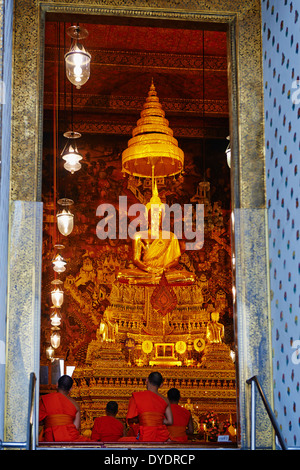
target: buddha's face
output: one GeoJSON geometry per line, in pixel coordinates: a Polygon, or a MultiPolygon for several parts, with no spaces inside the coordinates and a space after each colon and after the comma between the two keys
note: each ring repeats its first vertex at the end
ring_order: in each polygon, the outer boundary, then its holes
{"type": "Polygon", "coordinates": [[[212,311],[211,316],[212,321],[216,321],[216,323],[219,319],[219,313],[217,312],[213,312],[212,311]]]}
{"type": "Polygon", "coordinates": [[[153,205],[148,211],[148,222],[149,230],[151,227],[151,232],[155,233],[161,228],[162,218],[162,212],[161,208],[157,205],[153,205]]]}

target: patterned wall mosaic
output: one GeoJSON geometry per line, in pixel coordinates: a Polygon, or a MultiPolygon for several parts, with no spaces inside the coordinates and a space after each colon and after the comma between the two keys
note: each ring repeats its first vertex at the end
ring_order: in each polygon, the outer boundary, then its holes
{"type": "Polygon", "coordinates": [[[299,34],[300,20],[299,2],[284,0],[277,1],[262,0],[262,14],[265,122],[266,168],[267,199],[269,228],[269,245],[272,321],[273,366],[274,384],[274,400],[275,412],[284,437],[289,447],[300,446],[300,366],[299,287],[300,258],[299,221],[299,197],[300,103],[299,34]]]}

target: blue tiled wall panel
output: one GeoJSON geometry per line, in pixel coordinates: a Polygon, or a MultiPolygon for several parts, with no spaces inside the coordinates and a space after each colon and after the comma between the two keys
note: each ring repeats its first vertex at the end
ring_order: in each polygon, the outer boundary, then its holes
{"type": "Polygon", "coordinates": [[[284,437],[289,447],[300,447],[300,273],[300,212],[299,207],[300,193],[299,189],[300,161],[300,5],[298,0],[262,0],[263,63],[264,81],[266,168],[266,182],[268,213],[269,253],[272,320],[273,369],[274,383],[274,401],[275,413],[284,437]]]}

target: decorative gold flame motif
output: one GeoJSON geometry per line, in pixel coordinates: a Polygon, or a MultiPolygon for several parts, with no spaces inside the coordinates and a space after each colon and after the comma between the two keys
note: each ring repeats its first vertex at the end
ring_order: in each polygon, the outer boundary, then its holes
{"type": "Polygon", "coordinates": [[[123,171],[135,176],[151,178],[175,175],[183,170],[184,154],[182,150],[178,147],[178,142],[173,136],[173,132],[169,126],[169,121],[165,118],[165,114],[160,103],[152,80],[149,92],[140,115],[142,117],[137,121],[137,125],[133,130],[132,137],[128,142],[128,147],[122,152],[122,163],[123,171]]]}
{"type": "Polygon", "coordinates": [[[152,192],[152,196],[149,202],[149,203],[146,204],[146,208],[148,212],[150,210],[153,205],[154,207],[154,208],[160,211],[163,211],[164,207],[164,205],[161,200],[159,196],[157,186],[156,181],[154,181],[152,192]]]}

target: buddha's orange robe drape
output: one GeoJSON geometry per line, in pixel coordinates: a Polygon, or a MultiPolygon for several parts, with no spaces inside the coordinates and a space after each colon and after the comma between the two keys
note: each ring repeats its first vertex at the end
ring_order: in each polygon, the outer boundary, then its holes
{"type": "Polygon", "coordinates": [[[170,404],[173,416],[173,425],[168,426],[169,433],[172,441],[181,442],[186,442],[188,438],[187,439],[186,429],[191,415],[188,410],[176,404],[170,404]]]}
{"type": "Polygon", "coordinates": [[[51,393],[41,397],[39,407],[39,421],[44,421],[44,431],[43,435],[39,439],[46,442],[63,442],[84,441],[88,441],[89,439],[82,436],[73,423],[77,412],[75,405],[64,395],[58,392],[54,393],[51,393]]]}
{"type": "Polygon", "coordinates": [[[112,442],[116,442],[123,436],[124,432],[124,427],[122,423],[117,419],[112,416],[104,416],[95,419],[92,431],[91,437],[92,441],[112,442]]]}
{"type": "Polygon", "coordinates": [[[169,438],[169,433],[166,425],[163,424],[164,415],[168,403],[161,397],[155,393],[147,390],[148,391],[134,392],[130,399],[126,418],[129,419],[139,415],[139,425],[140,423],[138,441],[149,442],[166,442],[169,438]]]}

